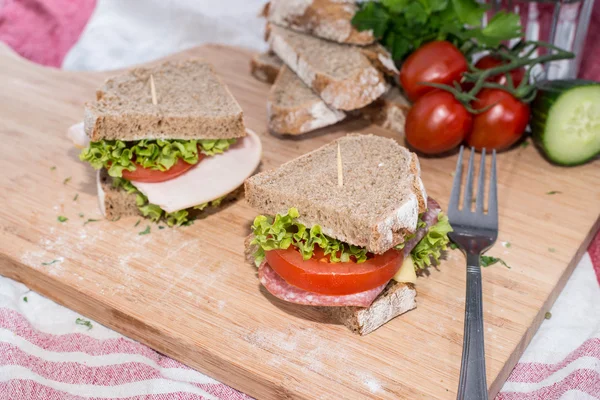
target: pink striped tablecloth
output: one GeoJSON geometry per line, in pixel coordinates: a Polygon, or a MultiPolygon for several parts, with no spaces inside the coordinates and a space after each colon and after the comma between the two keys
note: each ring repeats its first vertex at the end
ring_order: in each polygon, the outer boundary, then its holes
{"type": "MultiPolygon", "coordinates": [[[[249,397],[142,345],[62,307],[9,279],[0,277],[0,400],[119,399],[173,400],[178,399],[245,399],[249,397]]],[[[545,321],[499,394],[497,400],[528,399],[533,400],[573,399],[600,399],[600,306],[600,235],[597,235],[554,307],[552,319],[545,321]]],[[[78,38],[96,4],[95,0],[0,0],[0,39],[25,57],[45,65],[60,66],[65,55],[78,38]]],[[[585,76],[598,79],[599,52],[592,51],[599,37],[600,11],[597,3],[583,66],[585,76]]]]}

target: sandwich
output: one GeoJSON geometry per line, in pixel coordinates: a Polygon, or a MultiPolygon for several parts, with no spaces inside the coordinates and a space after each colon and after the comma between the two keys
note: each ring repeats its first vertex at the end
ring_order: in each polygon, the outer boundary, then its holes
{"type": "Polygon", "coordinates": [[[108,79],[97,92],[95,102],[86,103],[83,123],[71,127],[68,135],[82,150],[79,158],[97,170],[97,186],[101,212],[108,220],[125,216],[141,215],[155,221],[163,220],[170,226],[188,224],[200,213],[234,197],[236,191],[258,166],[261,156],[261,142],[256,134],[244,126],[242,109],[208,63],[199,59],[190,59],[179,63],[167,62],[151,68],[137,68],[108,79]]]}
{"type": "Polygon", "coordinates": [[[353,331],[362,335],[370,333],[395,317],[416,307],[416,282],[418,272],[438,262],[449,241],[447,234],[451,228],[438,203],[428,197],[420,176],[418,157],[392,139],[371,135],[350,134],[287,163],[274,170],[260,173],[245,180],[245,190],[247,202],[261,213],[253,222],[252,233],[245,241],[246,255],[258,268],[259,281],[271,295],[284,301],[318,308],[353,331]]]}

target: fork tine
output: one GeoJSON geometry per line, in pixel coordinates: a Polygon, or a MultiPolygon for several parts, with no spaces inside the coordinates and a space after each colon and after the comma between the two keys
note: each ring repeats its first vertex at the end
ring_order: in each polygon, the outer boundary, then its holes
{"type": "Polygon", "coordinates": [[[462,210],[466,212],[470,211],[472,202],[473,184],[473,170],[474,152],[475,154],[474,148],[471,148],[471,152],[468,165],[467,175],[466,182],[465,191],[463,199],[463,206],[462,210]]]}
{"type": "Polygon", "coordinates": [[[449,213],[453,211],[458,211],[459,200],[460,194],[460,189],[462,177],[462,163],[464,146],[461,146],[458,157],[457,162],[453,183],[449,204],[448,209],[449,213]]]}
{"type": "Polygon", "coordinates": [[[482,150],[481,157],[479,173],[477,188],[476,201],[476,208],[475,210],[476,214],[483,214],[483,206],[485,198],[484,196],[485,176],[485,164],[486,150],[485,148],[482,150]]]}
{"type": "Polygon", "coordinates": [[[489,196],[488,215],[490,216],[497,226],[498,222],[498,214],[497,191],[497,184],[496,161],[496,152],[497,151],[493,150],[492,157],[491,174],[490,179],[489,196]]]}

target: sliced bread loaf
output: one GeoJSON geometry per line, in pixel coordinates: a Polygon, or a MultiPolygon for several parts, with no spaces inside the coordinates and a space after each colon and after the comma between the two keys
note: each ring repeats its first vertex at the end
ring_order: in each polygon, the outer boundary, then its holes
{"type": "Polygon", "coordinates": [[[97,102],[85,104],[84,128],[91,141],[108,140],[173,139],[208,139],[241,137],[246,135],[242,110],[225,85],[220,80],[210,64],[200,59],[190,59],[179,63],[169,62],[151,68],[136,68],[107,80],[97,92],[97,102]],[[149,77],[153,76],[156,91],[157,105],[153,105],[149,77]]]}
{"type": "Polygon", "coordinates": [[[420,177],[420,168],[417,156],[392,139],[371,135],[351,134],[284,164],[274,170],[260,173],[246,180],[245,189],[247,202],[262,213],[270,215],[287,212],[289,208],[296,207],[300,214],[299,221],[307,226],[320,225],[324,233],[347,243],[367,248],[371,252],[379,254],[404,241],[406,235],[416,230],[418,215],[426,210],[426,193],[420,177]],[[338,186],[337,149],[339,144],[341,152],[343,169],[343,187],[338,186]]]}
{"type": "Polygon", "coordinates": [[[283,66],[278,76],[268,95],[267,103],[268,125],[271,131],[280,134],[296,135],[334,124],[346,117],[345,113],[330,108],[308,87],[302,81],[297,75],[286,66],[283,66]]]}
{"type": "Polygon", "coordinates": [[[345,111],[354,110],[370,104],[387,90],[387,85],[383,73],[373,66],[369,58],[357,47],[331,42],[287,29],[271,24],[268,30],[268,41],[272,50],[300,77],[305,84],[313,89],[330,107],[345,111]]]}
{"type": "Polygon", "coordinates": [[[271,52],[266,52],[255,55],[250,62],[251,73],[255,78],[263,82],[269,83],[273,84],[283,64],[280,58],[271,52]]]}
{"type": "Polygon", "coordinates": [[[371,44],[375,40],[372,31],[359,31],[352,25],[351,20],[357,10],[357,6],[354,0],[271,0],[268,6],[263,12],[269,21],[275,24],[323,38],[341,43],[361,45],[371,44]]]}

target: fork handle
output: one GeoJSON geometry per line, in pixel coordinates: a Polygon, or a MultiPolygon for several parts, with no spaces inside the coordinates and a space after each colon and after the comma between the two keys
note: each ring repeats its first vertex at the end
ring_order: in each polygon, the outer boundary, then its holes
{"type": "Polygon", "coordinates": [[[467,275],[466,282],[465,315],[463,349],[460,377],[457,400],[488,400],[486,377],[484,342],[483,316],[482,303],[482,283],[480,263],[480,254],[467,254],[467,275]]]}

